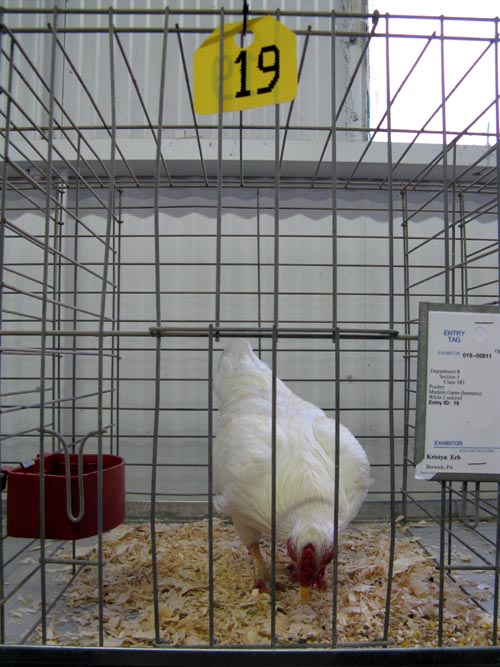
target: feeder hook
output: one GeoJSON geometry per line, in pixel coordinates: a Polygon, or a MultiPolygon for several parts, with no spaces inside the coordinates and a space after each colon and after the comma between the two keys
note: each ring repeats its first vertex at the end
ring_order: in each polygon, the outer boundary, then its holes
{"type": "Polygon", "coordinates": [[[42,433],[51,435],[57,438],[61,444],[63,449],[65,462],[66,498],[66,508],[68,519],[73,523],[79,523],[83,518],[85,511],[84,477],[83,468],[83,449],[86,443],[89,438],[104,433],[106,429],[100,430],[92,431],[85,435],[80,444],[78,451],[78,479],[79,501],[80,510],[77,516],[73,515],[71,497],[71,480],[70,457],[69,448],[63,436],[57,432],[47,428],[43,428],[42,433]]]}

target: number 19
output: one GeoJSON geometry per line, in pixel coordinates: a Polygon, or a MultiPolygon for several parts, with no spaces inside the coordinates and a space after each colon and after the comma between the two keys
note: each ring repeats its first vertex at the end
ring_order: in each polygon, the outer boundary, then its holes
{"type": "MultiPolygon", "coordinates": [[[[272,72],[273,76],[267,85],[256,90],[258,95],[267,93],[273,90],[280,76],[280,56],[279,49],[274,45],[270,45],[261,48],[258,58],[257,65],[259,70],[264,73],[272,72]],[[265,57],[268,53],[273,55],[272,63],[266,65],[264,61],[265,57]]],[[[234,64],[240,64],[240,89],[235,95],[236,98],[251,96],[252,92],[247,87],[247,50],[241,50],[234,64]]]]}

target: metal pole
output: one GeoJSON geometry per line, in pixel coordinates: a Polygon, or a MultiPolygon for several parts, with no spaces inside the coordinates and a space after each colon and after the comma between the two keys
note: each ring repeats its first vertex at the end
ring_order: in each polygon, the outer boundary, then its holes
{"type": "Polygon", "coordinates": [[[445,545],[446,535],[446,482],[441,480],[440,513],[440,538],[439,561],[439,591],[438,624],[438,646],[441,647],[443,643],[444,607],[444,587],[446,543],[445,545]]]}
{"type": "Polygon", "coordinates": [[[106,310],[107,290],[111,245],[111,235],[115,206],[116,136],[116,86],[115,75],[114,42],[113,9],[109,9],[109,55],[110,77],[111,128],[110,165],[110,179],[108,187],[108,196],[107,215],[99,312],[98,331],[98,399],[97,404],[98,412],[97,416],[98,468],[98,514],[97,518],[98,534],[98,586],[99,598],[98,605],[99,633],[98,642],[101,647],[104,643],[104,604],[103,519],[103,444],[104,422],[104,359],[105,343],[104,330],[106,319],[106,310]]]}
{"type": "Polygon", "coordinates": [[[497,241],[498,245],[497,254],[498,269],[497,276],[498,285],[497,290],[497,303],[500,303],[500,143],[499,139],[500,135],[500,70],[499,60],[500,56],[499,49],[499,17],[495,18],[495,110],[495,126],[496,132],[495,153],[496,196],[497,232],[497,241]]]}
{"type": "Polygon", "coordinates": [[[213,373],[214,335],[213,326],[209,325],[208,340],[208,554],[209,558],[208,563],[209,632],[209,645],[211,648],[215,646],[215,639],[214,632],[215,628],[214,617],[214,559],[213,500],[214,491],[213,484],[213,443],[214,437],[213,414],[213,373]]]}
{"type": "MultiPolygon", "coordinates": [[[[392,595],[392,585],[394,566],[396,530],[395,525],[396,516],[395,505],[395,447],[394,424],[394,342],[393,338],[389,338],[389,388],[388,397],[389,441],[390,525],[390,541],[388,559],[387,582],[383,638],[388,640],[392,595]]],[[[386,15],[386,93],[387,115],[387,140],[388,204],[388,239],[389,271],[388,275],[389,293],[389,310],[388,314],[389,328],[393,329],[394,325],[394,237],[393,180],[392,131],[391,107],[390,45],[389,15],[386,15]]]]}
{"type": "MultiPolygon", "coordinates": [[[[279,278],[280,252],[280,106],[275,105],[275,123],[274,142],[275,146],[274,163],[275,170],[274,177],[274,270],[273,293],[273,326],[272,349],[272,368],[273,372],[272,383],[272,463],[271,476],[272,480],[271,507],[272,514],[271,537],[271,623],[270,631],[272,648],[276,645],[276,546],[277,538],[276,507],[277,497],[276,493],[277,473],[277,353],[279,318],[279,291],[280,287],[279,278]]],[[[276,19],[280,19],[279,9],[276,13],[276,19]]]]}
{"type": "Polygon", "coordinates": [[[449,211],[449,190],[448,167],[447,129],[446,114],[446,90],[445,67],[445,47],[444,24],[444,17],[441,15],[440,48],[441,91],[442,142],[443,180],[443,213],[444,235],[444,299],[446,303],[450,303],[450,264],[449,211]]]}
{"type": "Polygon", "coordinates": [[[43,249],[43,277],[41,314],[40,367],[40,379],[39,422],[40,433],[39,446],[40,462],[39,466],[40,480],[39,488],[40,526],[40,566],[41,624],[41,640],[44,645],[47,641],[47,597],[46,564],[45,519],[45,453],[44,430],[45,426],[47,357],[46,353],[47,343],[47,328],[48,306],[49,250],[51,222],[51,203],[53,172],[52,174],[54,130],[54,111],[56,64],[56,47],[58,12],[56,7],[53,12],[53,22],[51,28],[50,87],[50,94],[48,108],[47,165],[45,211],[45,223],[43,249]]]}
{"type": "Polygon", "coordinates": [[[222,6],[220,10],[219,35],[219,39],[218,104],[217,143],[217,194],[216,245],[215,312],[215,316],[216,340],[218,340],[218,331],[220,326],[221,308],[221,277],[222,235],[222,197],[223,175],[223,98],[224,60],[224,9],[222,6]]]}
{"type": "Polygon", "coordinates": [[[337,95],[336,80],[337,66],[336,51],[337,47],[336,34],[336,13],[332,10],[331,21],[330,60],[331,64],[331,137],[331,155],[332,159],[331,176],[332,235],[332,296],[331,300],[332,316],[332,329],[334,333],[335,393],[335,437],[334,448],[335,456],[334,479],[333,545],[332,606],[332,645],[335,646],[338,642],[338,606],[337,602],[338,592],[338,543],[340,464],[340,340],[338,334],[338,223],[337,200],[337,95]]]}
{"type": "MultiPolygon", "coordinates": [[[[152,573],[152,588],[154,616],[155,640],[158,645],[161,641],[157,553],[156,546],[156,509],[159,430],[161,399],[161,360],[162,346],[161,337],[157,334],[155,350],[155,391],[151,485],[150,535],[151,543],[152,573]]],[[[158,123],[156,143],[155,179],[154,188],[154,247],[155,269],[155,300],[156,322],[157,327],[161,327],[162,318],[161,305],[161,284],[160,227],[159,207],[160,203],[160,175],[162,156],[162,127],[164,112],[166,81],[166,70],[168,39],[169,9],[166,8],[165,13],[161,60],[161,70],[159,94],[158,123]]]]}
{"type": "MultiPolygon", "coordinates": [[[[406,519],[407,513],[407,502],[408,480],[409,468],[411,464],[409,455],[410,425],[411,389],[411,374],[412,370],[411,359],[412,348],[410,340],[405,340],[404,355],[405,355],[404,368],[404,437],[403,456],[402,505],[402,514],[406,519]]],[[[407,214],[408,216],[408,194],[405,189],[401,194],[402,207],[403,267],[404,299],[404,319],[405,335],[409,335],[411,331],[411,306],[409,284],[409,264],[408,260],[409,254],[409,236],[407,214]]]]}
{"type": "MultiPolygon", "coordinates": [[[[7,193],[10,135],[11,113],[11,97],[13,78],[13,68],[15,49],[12,39],[10,45],[10,61],[7,88],[5,122],[4,142],[2,172],[2,183],[0,221],[0,332],[3,327],[3,295],[4,289],[3,284],[5,249],[6,238],[5,231],[5,222],[7,202],[7,193]]],[[[5,593],[4,566],[4,540],[0,540],[0,599],[4,599],[5,593]]],[[[0,605],[0,643],[5,643],[5,625],[6,617],[4,605],[0,605]]],[[[0,493],[0,531],[3,531],[4,521],[4,503],[0,493]]],[[[0,59],[5,35],[0,30],[0,59]]],[[[0,354],[0,395],[2,382],[2,354],[0,354]]],[[[0,468],[2,463],[2,445],[0,440],[0,468]]],[[[0,413],[0,434],[2,434],[2,417],[0,413]]],[[[3,22],[3,13],[0,9],[0,22],[3,22]]],[[[2,338],[0,334],[0,348],[2,345],[2,338]]]]}

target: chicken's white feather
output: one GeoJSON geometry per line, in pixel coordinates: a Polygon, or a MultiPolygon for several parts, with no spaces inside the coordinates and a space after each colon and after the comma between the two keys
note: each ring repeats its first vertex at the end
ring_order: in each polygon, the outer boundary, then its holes
{"type": "MultiPolygon", "coordinates": [[[[231,517],[244,544],[258,541],[260,534],[270,534],[272,517],[271,498],[272,470],[272,372],[253,352],[248,340],[236,339],[228,344],[220,360],[214,380],[214,389],[220,403],[218,429],[214,449],[214,488],[217,495],[216,506],[231,517]]],[[[297,396],[280,380],[276,377],[276,527],[278,540],[293,539],[299,549],[310,542],[320,550],[329,548],[333,541],[335,464],[335,421],[327,417],[321,409],[297,396]]],[[[348,429],[339,424],[339,514],[338,527],[341,531],[357,514],[366,494],[369,483],[369,464],[364,449],[348,429]]]]}

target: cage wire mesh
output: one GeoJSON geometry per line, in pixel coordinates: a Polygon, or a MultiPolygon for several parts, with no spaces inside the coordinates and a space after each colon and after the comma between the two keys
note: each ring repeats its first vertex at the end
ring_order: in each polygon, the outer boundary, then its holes
{"type": "MultiPolygon", "coordinates": [[[[1,492],[0,633],[2,645],[157,646],[377,647],[473,645],[497,645],[498,579],[497,483],[418,482],[413,467],[419,305],[421,301],[475,305],[499,303],[499,40],[497,19],[380,15],[331,10],[331,3],[318,1],[305,11],[303,3],[252,3],[250,17],[271,13],[297,34],[299,93],[291,104],[200,117],[193,110],[192,54],[216,27],[241,19],[240,2],[216,9],[192,3],[84,8],[5,5],[2,11],[0,68],[2,135],[0,258],[1,286],[1,413],[0,460],[3,470],[39,458],[41,489],[37,502],[16,511],[36,516],[41,536],[21,538],[7,535],[7,488],[1,492]],[[232,337],[246,337],[268,365],[296,392],[348,426],[367,450],[374,481],[346,547],[353,561],[336,552],[327,588],[306,609],[290,596],[295,630],[283,629],[285,599],[273,582],[271,596],[252,596],[250,566],[235,537],[227,537],[221,550],[232,555],[236,581],[219,571],[220,539],[231,527],[213,511],[212,453],[217,427],[217,404],[212,395],[213,373],[223,347],[232,337]],[[44,469],[47,453],[78,452],[83,442],[86,454],[98,454],[97,535],[84,543],[46,537],[44,469]],[[103,455],[119,455],[126,460],[127,526],[110,547],[103,523],[103,455]],[[395,594],[396,578],[416,564],[403,566],[398,539],[418,538],[428,570],[415,595],[427,599],[426,608],[406,612],[407,635],[391,622],[402,602],[395,594]],[[179,582],[162,566],[172,553],[183,571],[199,558],[198,580],[179,582]],[[364,567],[365,585],[348,591],[347,572],[364,567]],[[459,616],[457,597],[463,593],[481,616],[459,616]],[[251,624],[231,636],[228,622],[247,614],[251,624]],[[362,560],[362,548],[384,536],[383,548],[362,560]],[[147,582],[146,597],[133,599],[138,577],[147,582]],[[196,588],[203,598],[197,607],[183,607],[196,588]],[[123,623],[128,615],[141,630],[132,638],[123,623]],[[224,600],[224,586],[239,590],[237,602],[224,600]],[[313,610],[322,595],[330,613],[313,610]],[[146,549],[145,561],[137,560],[136,542],[146,549]],[[128,550],[130,564],[114,559],[128,550]],[[357,635],[346,631],[360,621],[357,635]]],[[[275,543],[272,539],[266,557],[278,567],[275,543]]],[[[418,588],[413,575],[402,586],[418,588]]]]}

